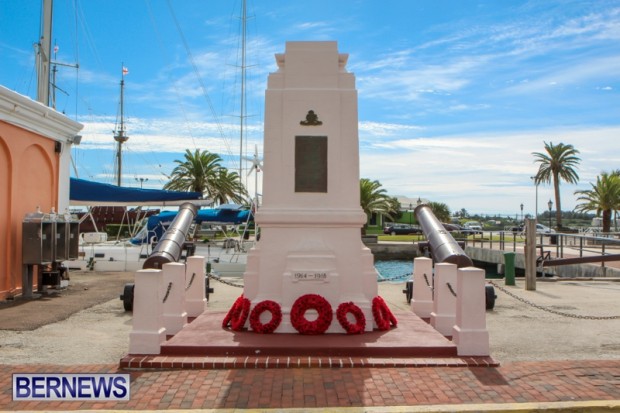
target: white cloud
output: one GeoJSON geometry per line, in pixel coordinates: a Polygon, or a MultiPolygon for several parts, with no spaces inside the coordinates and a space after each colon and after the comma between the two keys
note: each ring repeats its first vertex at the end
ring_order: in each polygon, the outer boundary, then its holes
{"type": "MultiPolygon", "coordinates": [[[[421,197],[446,203],[453,209],[465,208],[473,212],[493,213],[497,212],[510,213],[523,201],[530,213],[534,212],[534,191],[530,177],[536,173],[538,167],[531,152],[545,151],[543,141],[571,144],[581,152],[581,163],[578,172],[581,178],[578,186],[565,184],[561,187],[563,210],[574,209],[576,199],[572,193],[577,189],[586,189],[601,171],[616,169],[618,160],[608,154],[620,152],[620,126],[603,128],[586,128],[579,130],[560,129],[498,134],[474,134],[458,136],[447,136],[382,142],[371,149],[363,148],[360,156],[362,176],[380,181],[390,194],[400,194],[412,197],[421,197]]],[[[549,186],[540,186],[539,202],[542,208],[542,199],[553,197],[552,190],[549,186]]]]}

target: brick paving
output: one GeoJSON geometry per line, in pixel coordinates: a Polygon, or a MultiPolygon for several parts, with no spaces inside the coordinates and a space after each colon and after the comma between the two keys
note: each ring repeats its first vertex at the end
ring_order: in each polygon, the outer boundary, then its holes
{"type": "Polygon", "coordinates": [[[620,360],[568,361],[514,362],[495,367],[373,367],[291,368],[269,369],[259,368],[172,370],[123,370],[117,365],[94,365],[60,366],[55,365],[17,366],[0,365],[0,410],[34,410],[125,409],[129,410],[243,408],[314,408],[451,405],[488,405],[502,403],[579,402],[589,401],[620,400],[620,360]],[[128,371],[132,377],[131,400],[127,402],[12,402],[12,373],[111,373],[128,371]]]}

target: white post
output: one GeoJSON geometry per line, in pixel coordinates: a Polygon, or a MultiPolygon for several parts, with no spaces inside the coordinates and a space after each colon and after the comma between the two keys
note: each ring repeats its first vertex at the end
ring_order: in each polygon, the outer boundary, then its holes
{"type": "Polygon", "coordinates": [[[179,263],[169,263],[162,266],[163,274],[164,291],[163,306],[163,320],[167,335],[173,335],[179,332],[187,323],[187,313],[185,309],[185,264],[179,263]]]}
{"type": "Polygon", "coordinates": [[[412,311],[421,318],[430,318],[433,307],[433,296],[431,287],[428,285],[432,286],[433,272],[432,259],[424,257],[419,257],[414,259],[413,278],[413,288],[411,304],[412,311]]]}
{"type": "Polygon", "coordinates": [[[486,313],[485,274],[484,270],[472,267],[468,267],[457,270],[457,300],[456,323],[453,330],[452,340],[457,346],[457,352],[459,356],[489,356],[489,335],[486,326],[486,313]]]}
{"type": "Polygon", "coordinates": [[[192,256],[187,258],[186,271],[186,282],[185,307],[188,317],[198,317],[204,312],[207,304],[207,300],[205,296],[205,258],[201,256],[192,256]]]}
{"type": "Polygon", "coordinates": [[[456,311],[457,301],[452,291],[456,294],[457,284],[457,265],[448,263],[440,263],[435,265],[435,274],[433,310],[431,314],[430,322],[433,327],[444,336],[451,336],[456,320],[456,311]]]}
{"type": "Polygon", "coordinates": [[[132,330],[130,333],[129,354],[159,354],[161,345],[166,339],[163,321],[163,305],[162,301],[163,297],[161,287],[163,283],[163,275],[162,270],[150,269],[136,271],[135,278],[133,309],[133,321],[132,330]]]}

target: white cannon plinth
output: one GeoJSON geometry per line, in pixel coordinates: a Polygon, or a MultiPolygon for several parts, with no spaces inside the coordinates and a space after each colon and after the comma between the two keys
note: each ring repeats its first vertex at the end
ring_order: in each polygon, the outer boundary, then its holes
{"type": "Polygon", "coordinates": [[[453,330],[456,320],[456,312],[457,300],[452,291],[456,293],[457,283],[457,268],[456,264],[440,263],[435,265],[433,310],[430,317],[430,322],[432,326],[444,336],[452,336],[453,330]],[[451,286],[452,290],[448,287],[451,286]]]}
{"type": "Polygon", "coordinates": [[[486,325],[486,313],[485,274],[484,270],[472,267],[458,269],[457,276],[457,300],[456,323],[453,329],[452,340],[457,346],[458,356],[487,356],[490,354],[489,343],[489,335],[486,325]]]}
{"type": "Polygon", "coordinates": [[[162,270],[148,269],[136,271],[135,278],[132,329],[130,333],[129,354],[159,354],[161,345],[166,339],[166,331],[164,327],[163,318],[163,275],[162,270]]]}

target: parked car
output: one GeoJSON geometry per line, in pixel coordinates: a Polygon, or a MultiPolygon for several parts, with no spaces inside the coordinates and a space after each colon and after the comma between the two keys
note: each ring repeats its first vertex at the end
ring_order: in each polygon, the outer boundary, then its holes
{"type": "Polygon", "coordinates": [[[422,229],[418,226],[411,225],[407,224],[402,224],[396,223],[398,224],[391,224],[385,227],[383,232],[386,234],[395,235],[407,235],[422,234],[422,229]]]}
{"type": "Polygon", "coordinates": [[[550,234],[555,233],[555,230],[544,225],[536,223],[536,233],[541,234],[550,234]]]}
{"type": "Polygon", "coordinates": [[[461,233],[461,234],[468,235],[483,234],[483,233],[482,229],[478,226],[479,229],[472,227],[464,227],[466,226],[462,227],[457,231],[461,233]]]}
{"type": "Polygon", "coordinates": [[[449,232],[460,231],[461,227],[459,225],[446,223],[442,223],[443,227],[449,232]]]}
{"type": "Polygon", "coordinates": [[[469,221],[465,223],[463,227],[467,229],[479,231],[481,232],[482,231],[482,227],[479,222],[473,221],[469,221]]]}
{"type": "MultiPolygon", "coordinates": [[[[546,226],[542,224],[537,223],[536,226],[536,233],[539,234],[554,234],[555,230],[546,226]]],[[[512,227],[511,231],[516,233],[517,232],[523,232],[525,229],[525,227],[522,223],[521,225],[513,227],[512,227]]]]}

